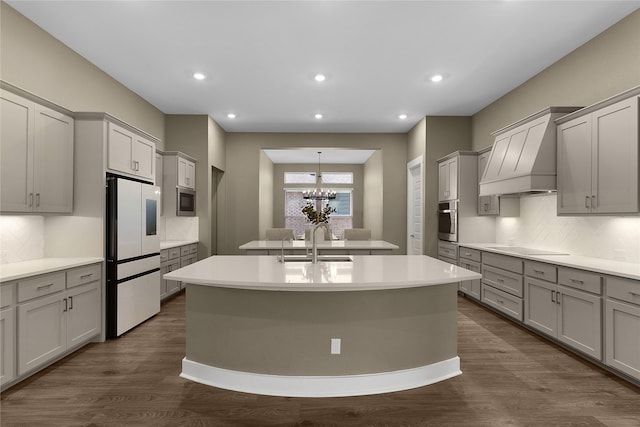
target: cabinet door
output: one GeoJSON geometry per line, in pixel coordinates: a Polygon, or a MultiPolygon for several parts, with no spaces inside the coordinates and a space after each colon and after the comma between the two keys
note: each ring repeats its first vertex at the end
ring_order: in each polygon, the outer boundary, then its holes
{"type": "Polygon", "coordinates": [[[590,213],[591,209],[591,117],[587,115],[559,125],[557,129],[557,148],[558,152],[557,161],[557,213],[574,214],[590,213]]]}
{"type": "Polygon", "coordinates": [[[557,329],[557,310],[556,305],[557,291],[556,293],[557,285],[548,283],[526,277],[525,280],[525,293],[524,302],[525,306],[524,315],[524,323],[537,330],[549,336],[555,337],[557,329]]]}
{"type": "Polygon", "coordinates": [[[18,376],[46,363],[66,350],[66,299],[60,294],[44,297],[18,305],[18,376]]]}
{"type": "Polygon", "coordinates": [[[631,213],[639,211],[638,196],[638,145],[639,140],[638,127],[638,96],[599,110],[592,115],[592,160],[592,208],[594,213],[631,213]]]}
{"type": "Polygon", "coordinates": [[[135,137],[133,133],[112,123],[108,123],[108,168],[111,169],[131,174],[135,174],[135,167],[132,156],[135,137]]]}
{"type": "Polygon", "coordinates": [[[101,332],[101,308],[100,281],[96,281],[88,284],[71,288],[67,293],[68,306],[67,317],[67,345],[70,349],[87,341],[101,332]]]}
{"type": "Polygon", "coordinates": [[[14,357],[15,353],[16,338],[15,333],[15,314],[13,308],[8,308],[0,311],[0,384],[5,384],[13,380],[16,376],[15,367],[15,361],[14,357]]]}
{"type": "Polygon", "coordinates": [[[454,158],[449,161],[448,172],[449,176],[448,180],[449,200],[454,200],[458,198],[458,158],[454,158]]]}
{"type": "MultiPolygon", "coordinates": [[[[167,293],[168,295],[172,294],[180,290],[181,288],[181,282],[179,281],[172,280],[168,280],[166,281],[167,293]]],[[[169,264],[167,273],[168,272],[169,272],[179,269],[181,264],[179,259],[177,259],[173,261],[173,262],[169,264]]]]}
{"type": "Polygon", "coordinates": [[[71,213],[73,208],[73,166],[74,122],[72,118],[56,111],[40,106],[36,106],[35,113],[34,168],[34,191],[35,195],[34,210],[40,212],[71,213]]]}
{"type": "Polygon", "coordinates": [[[145,178],[153,181],[155,178],[155,161],[156,163],[155,154],[156,152],[155,147],[155,143],[140,136],[134,135],[133,152],[132,156],[133,160],[134,173],[142,178],[145,178]]]}
{"type": "Polygon", "coordinates": [[[439,169],[439,173],[438,188],[439,188],[438,195],[438,201],[444,201],[449,200],[449,165],[447,161],[438,164],[439,169]]]}
{"type": "Polygon", "coordinates": [[[33,200],[33,142],[34,138],[32,114],[35,104],[6,91],[1,91],[0,138],[0,209],[4,212],[26,212],[32,210],[33,200]]]}
{"type": "Polygon", "coordinates": [[[600,360],[602,356],[601,347],[601,324],[602,320],[601,309],[601,297],[586,293],[559,285],[556,297],[559,301],[558,308],[558,331],[557,336],[558,340],[588,355],[600,360]]]}
{"type": "Polygon", "coordinates": [[[195,189],[195,163],[183,158],[178,157],[178,186],[195,189]]]}
{"type": "Polygon", "coordinates": [[[606,364],[640,380],[640,306],[627,304],[610,299],[606,299],[605,308],[606,341],[605,362],[606,364]]]}

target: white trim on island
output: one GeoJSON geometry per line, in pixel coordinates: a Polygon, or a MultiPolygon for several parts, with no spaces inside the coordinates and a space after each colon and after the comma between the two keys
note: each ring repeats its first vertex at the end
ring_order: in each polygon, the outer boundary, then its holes
{"type": "Polygon", "coordinates": [[[340,397],[378,394],[405,390],[425,386],[449,379],[461,374],[459,356],[450,359],[417,368],[388,372],[356,375],[334,376],[289,376],[261,374],[229,370],[206,365],[184,358],[182,362],[182,370],[181,377],[189,380],[207,385],[235,391],[265,395],[288,397],[340,397]]]}

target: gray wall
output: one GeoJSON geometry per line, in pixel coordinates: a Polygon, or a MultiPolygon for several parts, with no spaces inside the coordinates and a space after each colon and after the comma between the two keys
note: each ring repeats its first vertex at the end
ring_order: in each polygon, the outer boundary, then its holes
{"type": "MultiPolygon", "coordinates": [[[[289,133],[228,133],[226,139],[227,158],[226,171],[222,179],[221,191],[225,191],[224,224],[219,227],[218,249],[221,254],[240,254],[238,247],[242,244],[260,237],[259,199],[260,183],[260,152],[266,148],[289,148],[293,147],[378,149],[382,158],[382,172],[385,178],[383,184],[384,204],[382,209],[383,223],[383,238],[400,246],[400,250],[404,253],[406,228],[406,158],[406,134],[311,134],[289,133]]],[[[366,218],[366,212],[362,215],[366,218]]]]}
{"type": "MultiPolygon", "coordinates": [[[[363,227],[371,229],[371,236],[373,240],[379,240],[383,238],[384,216],[384,171],[382,155],[381,151],[376,151],[367,161],[364,166],[364,173],[363,182],[364,186],[363,203],[364,207],[363,216],[363,227]]],[[[406,233],[406,212],[405,214],[405,235],[406,233]]],[[[405,206],[406,204],[406,192],[405,194],[405,206]]],[[[399,245],[399,242],[393,242],[399,245]]]]}
{"type": "MultiPolygon", "coordinates": [[[[208,256],[215,251],[215,245],[211,244],[212,233],[211,229],[212,203],[215,194],[216,201],[218,191],[212,169],[216,165],[225,165],[225,159],[210,158],[210,155],[219,155],[225,152],[225,132],[207,115],[167,115],[165,120],[166,124],[165,132],[166,136],[165,151],[180,151],[196,159],[196,207],[199,220],[199,236],[198,255],[200,259],[208,256]]],[[[213,206],[220,205],[220,203],[213,203],[213,206]]]]}
{"type": "Polygon", "coordinates": [[[422,155],[424,160],[424,207],[424,254],[435,257],[437,253],[437,229],[438,177],[437,159],[459,150],[469,150],[471,146],[471,117],[437,116],[427,116],[413,127],[408,134],[408,162],[422,155]]]}
{"type": "MultiPolygon", "coordinates": [[[[142,98],[112,78],[27,19],[3,2],[0,2],[0,50],[2,57],[0,63],[0,79],[50,101],[71,111],[106,112],[141,130],[146,132],[164,141],[164,114],[142,98]]],[[[162,141],[158,148],[163,149],[162,141]]]]}
{"type": "Polygon", "coordinates": [[[276,178],[274,176],[274,165],[270,158],[260,149],[259,170],[258,182],[259,188],[258,218],[259,220],[259,239],[266,239],[266,229],[274,227],[274,209],[278,206],[278,202],[274,200],[274,182],[276,178]]]}
{"type": "Polygon", "coordinates": [[[587,106],[636,86],[640,85],[640,10],[638,10],[532,78],[474,115],[472,124],[473,134],[473,150],[479,150],[493,144],[492,132],[517,121],[548,106],[587,106]]]}

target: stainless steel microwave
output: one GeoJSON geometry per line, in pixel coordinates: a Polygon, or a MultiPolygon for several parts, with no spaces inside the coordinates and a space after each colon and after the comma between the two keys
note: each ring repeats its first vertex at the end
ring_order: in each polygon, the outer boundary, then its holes
{"type": "Polygon", "coordinates": [[[176,202],[176,216],[196,216],[196,192],[193,190],[181,188],[177,187],[176,190],[177,197],[176,202]]]}
{"type": "Polygon", "coordinates": [[[454,242],[458,242],[458,218],[457,201],[449,201],[449,202],[438,203],[438,236],[440,240],[444,240],[454,242]]]}

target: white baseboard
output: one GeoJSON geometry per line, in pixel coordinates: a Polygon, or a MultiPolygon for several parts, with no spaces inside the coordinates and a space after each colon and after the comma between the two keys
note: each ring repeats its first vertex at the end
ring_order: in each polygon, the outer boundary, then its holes
{"type": "Polygon", "coordinates": [[[218,368],[191,361],[185,357],[182,362],[182,370],[181,377],[200,383],[220,388],[242,392],[265,395],[289,397],[339,397],[377,394],[411,389],[439,382],[461,374],[460,367],[460,358],[456,357],[429,365],[405,370],[379,373],[341,376],[285,376],[249,373],[218,368]]]}

